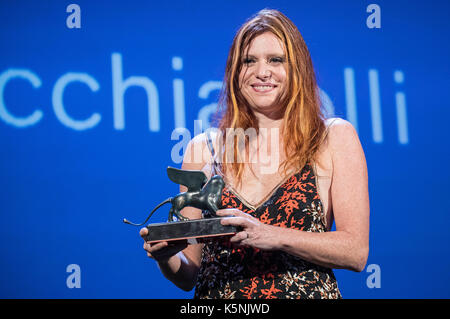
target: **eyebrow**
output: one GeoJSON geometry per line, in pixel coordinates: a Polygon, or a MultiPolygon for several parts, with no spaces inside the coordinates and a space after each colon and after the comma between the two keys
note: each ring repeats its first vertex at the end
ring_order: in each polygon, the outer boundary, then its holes
{"type": "MultiPolygon", "coordinates": [[[[286,57],[284,53],[283,54],[271,53],[269,54],[267,54],[266,57],[280,57],[284,58],[286,57]]],[[[244,57],[257,58],[256,56],[249,54],[248,55],[244,55],[244,57]]]]}

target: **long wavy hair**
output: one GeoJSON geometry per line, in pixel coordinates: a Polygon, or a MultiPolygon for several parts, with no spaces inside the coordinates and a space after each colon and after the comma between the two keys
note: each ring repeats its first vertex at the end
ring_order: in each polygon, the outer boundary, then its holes
{"type": "MultiPolygon", "coordinates": [[[[280,105],[283,116],[282,124],[283,142],[286,159],[281,164],[285,173],[291,169],[301,170],[314,156],[319,148],[325,131],[325,124],[320,102],[318,88],[312,62],[309,51],[299,30],[284,14],[276,10],[263,9],[244,23],[237,32],[232,43],[227,59],[223,84],[219,100],[219,128],[222,138],[222,156],[221,167],[223,174],[230,170],[234,178],[240,184],[245,164],[240,158],[242,150],[234,135],[232,144],[227,135],[227,129],[242,129],[255,128],[258,132],[258,122],[250,106],[241,92],[239,85],[239,75],[242,68],[245,52],[254,38],[266,32],[271,32],[281,41],[286,58],[287,71],[285,92],[280,100],[280,105]],[[232,151],[233,159],[231,163],[227,158],[229,151],[232,151]]],[[[244,150],[248,152],[248,142],[244,150]]]]}

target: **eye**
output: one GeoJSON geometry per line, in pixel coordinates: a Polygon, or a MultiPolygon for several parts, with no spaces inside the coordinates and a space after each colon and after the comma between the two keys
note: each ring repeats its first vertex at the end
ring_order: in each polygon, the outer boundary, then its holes
{"type": "Polygon", "coordinates": [[[255,62],[256,61],[252,58],[244,58],[243,63],[247,65],[248,65],[255,62]]]}
{"type": "Polygon", "coordinates": [[[281,57],[274,57],[270,59],[269,62],[274,63],[276,64],[285,62],[285,59],[281,57]]]}

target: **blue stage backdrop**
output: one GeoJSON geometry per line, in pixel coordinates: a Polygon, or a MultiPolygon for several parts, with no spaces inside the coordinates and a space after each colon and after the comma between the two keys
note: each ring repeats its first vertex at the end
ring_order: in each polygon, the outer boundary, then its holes
{"type": "MultiPolygon", "coordinates": [[[[122,223],[122,217],[139,221],[158,203],[178,191],[178,186],[167,179],[166,166],[181,167],[178,154],[183,138],[192,137],[201,130],[194,121],[200,119],[204,129],[215,109],[229,47],[238,28],[249,16],[266,7],[282,10],[298,26],[311,52],[324,104],[329,113],[350,120],[357,130],[367,157],[371,206],[370,253],[366,269],[359,273],[343,270],[335,271],[344,298],[450,298],[450,256],[449,241],[450,205],[447,200],[450,174],[448,119],[450,115],[449,71],[450,1],[359,1],[133,1],[7,1],[0,3],[0,203],[1,215],[0,238],[0,298],[192,298],[193,292],[182,292],[163,277],[153,260],[147,258],[137,228],[122,223]],[[188,129],[182,135],[177,134],[176,127],[188,129]]],[[[166,206],[153,217],[152,222],[166,221],[168,210],[166,206]]]]}

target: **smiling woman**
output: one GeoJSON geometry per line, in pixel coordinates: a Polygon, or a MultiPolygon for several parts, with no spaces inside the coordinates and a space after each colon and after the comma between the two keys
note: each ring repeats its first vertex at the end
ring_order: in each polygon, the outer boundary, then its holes
{"type": "Polygon", "coordinates": [[[274,112],[279,112],[279,98],[285,89],[286,74],[287,70],[283,46],[280,40],[272,32],[267,32],[254,39],[246,54],[243,59],[243,67],[241,70],[239,79],[241,92],[253,109],[260,113],[264,113],[269,115],[274,112]]]}
{"type": "MultiPolygon", "coordinates": [[[[238,30],[230,49],[225,71],[224,88],[219,105],[224,111],[219,127],[224,132],[229,128],[257,128],[278,126],[282,129],[289,128],[281,132],[280,143],[283,143],[287,154],[283,165],[285,175],[290,167],[297,166],[302,167],[317,151],[325,131],[325,125],[320,105],[319,92],[309,51],[298,28],[281,12],[274,10],[261,10],[258,14],[251,18],[238,30]]],[[[223,155],[224,163],[228,152],[235,154],[235,162],[223,167],[225,173],[230,168],[239,183],[244,171],[244,166],[238,158],[238,143],[233,143],[234,150],[227,149],[226,144],[223,155]]],[[[228,139],[224,133],[224,140],[228,139]]]]}
{"type": "MultiPolygon", "coordinates": [[[[217,215],[231,217],[222,219],[222,224],[241,227],[241,231],[232,237],[195,245],[160,243],[143,243],[148,256],[156,259],[164,275],[182,289],[189,290],[196,286],[195,298],[342,298],[332,268],[343,268],[358,271],[363,270],[368,256],[369,209],[367,168],[363,151],[354,127],[345,120],[324,118],[318,96],[318,89],[309,52],[298,29],[285,15],[275,10],[262,10],[241,26],[234,39],[228,56],[220,104],[223,109],[218,135],[202,134],[195,137],[187,147],[182,169],[203,170],[208,176],[221,175],[226,183],[217,215]],[[264,146],[272,162],[277,163],[276,170],[262,170],[267,163],[255,154],[264,146]],[[203,159],[203,163],[193,163],[187,160],[193,155],[203,159]],[[205,159],[201,155],[206,147],[212,156],[205,159]],[[256,139],[244,134],[252,129],[256,132],[256,139]],[[331,231],[331,226],[335,220],[337,231],[331,231]],[[241,158],[253,158],[250,162],[241,158]]],[[[182,212],[184,216],[191,218],[207,217],[209,212],[187,207],[182,212]]],[[[140,233],[144,238],[148,234],[145,227],[140,233]]]]}

